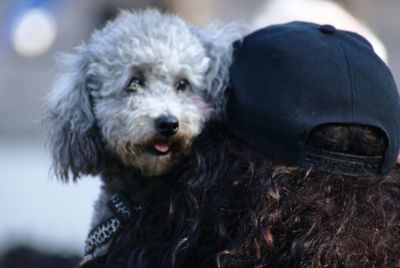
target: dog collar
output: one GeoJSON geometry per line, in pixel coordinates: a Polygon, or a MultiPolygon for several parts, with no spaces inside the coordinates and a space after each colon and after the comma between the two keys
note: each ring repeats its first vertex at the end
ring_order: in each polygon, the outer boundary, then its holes
{"type": "Polygon", "coordinates": [[[81,264],[92,260],[99,256],[106,254],[108,249],[108,244],[116,234],[121,230],[128,220],[132,217],[133,211],[137,211],[141,210],[141,207],[133,207],[127,198],[121,194],[113,194],[110,200],[107,204],[113,215],[109,218],[94,227],[89,233],[85,243],[85,254],[83,262],[81,264]]]}

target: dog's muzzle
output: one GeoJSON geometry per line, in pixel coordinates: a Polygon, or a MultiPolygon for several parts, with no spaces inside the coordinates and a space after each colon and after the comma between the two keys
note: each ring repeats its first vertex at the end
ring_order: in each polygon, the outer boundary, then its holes
{"type": "Polygon", "coordinates": [[[179,132],[179,123],[178,119],[174,116],[170,115],[163,115],[154,120],[154,125],[158,138],[157,138],[151,142],[151,149],[150,151],[154,154],[159,155],[164,155],[169,154],[172,150],[176,150],[180,146],[175,146],[180,144],[175,141],[179,138],[175,135],[179,132]]]}

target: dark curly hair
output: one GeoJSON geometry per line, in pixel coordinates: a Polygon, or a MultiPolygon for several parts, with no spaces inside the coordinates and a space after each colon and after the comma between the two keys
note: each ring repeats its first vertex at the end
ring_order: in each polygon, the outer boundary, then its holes
{"type": "MultiPolygon", "coordinates": [[[[182,167],[169,176],[163,187],[148,196],[141,212],[129,223],[115,240],[108,255],[102,260],[103,266],[114,267],[391,267],[400,265],[400,194],[399,169],[395,168],[391,173],[385,176],[347,176],[325,172],[316,167],[302,167],[267,158],[257,148],[231,136],[223,126],[213,127],[193,144],[193,150],[182,167]]],[[[386,143],[379,130],[363,126],[339,125],[326,125],[315,130],[308,140],[309,145],[323,149],[363,155],[381,155],[385,149],[386,143]]]]}
{"type": "MultiPolygon", "coordinates": [[[[280,178],[279,184],[287,189],[282,196],[280,208],[285,215],[282,219],[282,223],[277,232],[286,234],[282,237],[281,250],[274,259],[276,266],[289,265],[296,267],[394,267],[400,265],[400,228],[400,190],[399,171],[397,167],[386,176],[346,176],[324,172],[317,167],[313,167],[303,177],[300,170],[291,171],[289,176],[283,174],[280,178]]],[[[386,147],[385,139],[379,130],[364,126],[340,125],[326,125],[316,130],[309,139],[308,144],[325,150],[362,155],[382,155],[386,147]]]]}

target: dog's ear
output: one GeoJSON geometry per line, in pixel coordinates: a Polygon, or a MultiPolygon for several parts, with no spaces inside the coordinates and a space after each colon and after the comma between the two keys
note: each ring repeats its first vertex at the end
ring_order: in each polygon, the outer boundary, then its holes
{"type": "Polygon", "coordinates": [[[225,106],[225,91],[227,88],[229,81],[229,69],[232,62],[233,44],[235,41],[240,40],[246,31],[246,29],[244,25],[240,23],[223,24],[219,22],[213,22],[208,26],[200,30],[200,38],[206,49],[208,55],[211,60],[209,69],[207,73],[208,86],[207,91],[210,103],[213,103],[217,118],[222,118],[225,106]]]}
{"type": "Polygon", "coordinates": [[[56,176],[62,180],[67,181],[71,178],[75,180],[83,175],[95,175],[99,170],[99,166],[103,160],[103,151],[100,137],[92,107],[92,100],[89,91],[94,89],[98,85],[95,74],[89,74],[89,66],[91,62],[90,56],[83,49],[79,49],[77,54],[60,57],[64,69],[56,81],[54,87],[49,96],[44,119],[46,125],[49,133],[49,145],[53,160],[53,166],[56,176]]]}

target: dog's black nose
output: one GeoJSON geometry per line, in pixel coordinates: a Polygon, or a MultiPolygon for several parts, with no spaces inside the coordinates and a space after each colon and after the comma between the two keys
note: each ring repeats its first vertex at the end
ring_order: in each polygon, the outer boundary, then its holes
{"type": "Polygon", "coordinates": [[[155,120],[155,125],[157,132],[164,136],[171,136],[177,133],[179,128],[179,123],[177,118],[171,115],[163,115],[165,116],[161,116],[155,120]]]}

